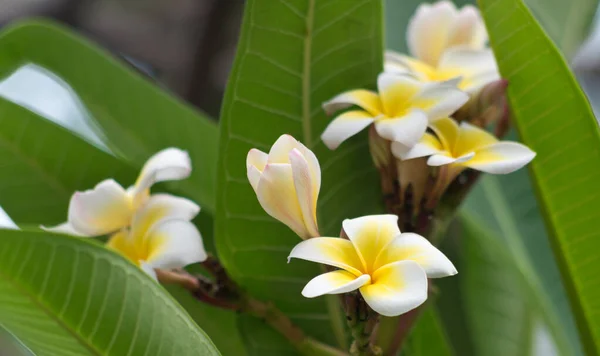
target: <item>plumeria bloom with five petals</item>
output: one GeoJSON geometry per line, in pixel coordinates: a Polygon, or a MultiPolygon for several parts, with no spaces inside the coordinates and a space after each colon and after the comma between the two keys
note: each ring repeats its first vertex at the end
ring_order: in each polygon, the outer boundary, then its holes
{"type": "Polygon", "coordinates": [[[427,299],[428,278],[436,278],[454,275],[458,272],[447,257],[422,236],[412,233],[400,233],[397,224],[397,215],[374,215],[343,221],[343,229],[349,239],[326,237],[318,237],[301,242],[291,252],[289,258],[297,258],[332,266],[340,269],[317,276],[306,285],[302,292],[305,297],[312,298],[327,294],[337,294],[350,292],[358,289],[366,302],[374,311],[385,316],[396,316],[415,308],[427,299]]]}
{"type": "Polygon", "coordinates": [[[154,194],[148,200],[133,216],[130,228],[123,229],[113,234],[108,241],[107,245],[127,258],[151,276],[156,279],[155,270],[167,270],[185,267],[190,264],[204,261],[207,257],[200,233],[191,221],[200,212],[200,207],[190,200],[165,194],[154,194]]]}
{"type": "MultiPolygon", "coordinates": [[[[133,186],[126,189],[112,179],[105,180],[96,185],[93,189],[75,193],[70,200],[68,214],[68,221],[57,226],[44,229],[51,231],[83,236],[99,236],[114,232],[129,226],[135,213],[149,198],[149,189],[154,183],[171,180],[180,180],[188,177],[191,172],[191,163],[187,152],[174,148],[166,148],[153,156],[145,163],[137,180],[133,186]]],[[[164,211],[163,215],[168,215],[170,211],[164,211]]]]}
{"type": "Polygon", "coordinates": [[[281,135],[273,145],[268,154],[256,149],[251,149],[247,156],[247,177],[258,198],[259,203],[268,214],[286,225],[303,239],[319,236],[316,212],[317,202],[321,184],[321,176],[320,165],[314,153],[290,135],[281,135]]]}
{"type": "Polygon", "coordinates": [[[513,172],[521,168],[528,163],[535,157],[536,153],[521,143],[506,141],[500,141],[494,136],[483,129],[465,122],[458,123],[450,118],[445,118],[435,122],[431,127],[435,134],[426,133],[418,144],[408,150],[401,145],[392,144],[392,151],[395,156],[403,160],[429,156],[427,164],[431,166],[450,166],[449,178],[453,179],[458,173],[467,168],[494,174],[505,174],[513,172]]]}
{"type": "Polygon", "coordinates": [[[378,135],[387,140],[399,142],[407,147],[411,147],[416,144],[426,131],[428,124],[438,119],[449,116],[462,106],[468,99],[468,95],[451,84],[445,83],[424,83],[407,76],[383,73],[378,76],[378,93],[361,89],[348,91],[337,96],[322,105],[328,114],[353,106],[357,106],[361,109],[347,111],[336,117],[328,126],[321,137],[326,146],[334,150],[345,140],[373,124],[378,135]]]}
{"type": "Polygon", "coordinates": [[[409,23],[407,33],[407,41],[411,57],[387,50],[385,57],[385,71],[393,73],[408,73],[423,81],[445,81],[460,77],[458,87],[472,93],[488,83],[497,80],[499,76],[494,56],[491,50],[486,48],[487,36],[485,26],[477,9],[469,4],[458,10],[451,1],[441,1],[434,4],[421,4],[409,23]]]}

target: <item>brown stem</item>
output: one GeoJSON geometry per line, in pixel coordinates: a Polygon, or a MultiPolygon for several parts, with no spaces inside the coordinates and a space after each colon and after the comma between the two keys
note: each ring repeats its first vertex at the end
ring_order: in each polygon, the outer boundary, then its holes
{"type": "Polygon", "coordinates": [[[393,339],[384,353],[385,356],[393,356],[397,355],[400,349],[418,318],[421,312],[421,311],[426,305],[422,305],[400,316],[393,339]]]}

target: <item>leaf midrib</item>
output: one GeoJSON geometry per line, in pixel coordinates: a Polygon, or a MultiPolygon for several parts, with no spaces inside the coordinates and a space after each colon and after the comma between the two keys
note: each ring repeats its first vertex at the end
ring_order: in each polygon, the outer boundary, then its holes
{"type": "Polygon", "coordinates": [[[19,291],[41,309],[49,318],[53,320],[66,331],[85,348],[95,355],[104,355],[96,347],[87,340],[83,338],[75,332],[74,328],[70,326],[56,314],[30,291],[19,283],[4,273],[0,269],[0,277],[10,284],[18,291],[19,291]]]}

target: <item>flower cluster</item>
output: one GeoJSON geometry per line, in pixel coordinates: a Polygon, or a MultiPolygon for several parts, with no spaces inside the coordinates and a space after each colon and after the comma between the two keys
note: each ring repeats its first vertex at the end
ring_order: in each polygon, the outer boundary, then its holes
{"type": "Polygon", "coordinates": [[[155,278],[155,270],[165,270],[184,267],[189,264],[203,261],[207,257],[200,233],[190,221],[200,212],[200,207],[190,200],[166,194],[150,194],[150,187],[157,182],[186,179],[191,173],[191,163],[187,153],[176,148],[168,148],[156,154],[147,161],[134,185],[126,189],[112,179],[104,180],[90,190],[75,193],[70,200],[68,214],[68,221],[55,227],[43,228],[50,231],[85,237],[111,235],[107,245],[120,253],[155,278]]]}
{"type": "Polygon", "coordinates": [[[289,135],[282,135],[267,154],[252,148],[247,157],[248,179],[266,213],[285,224],[304,240],[295,246],[288,257],[321,263],[335,268],[310,280],[301,293],[310,298],[328,294],[348,293],[358,290],[367,304],[379,314],[389,316],[402,314],[420,305],[427,299],[428,279],[455,275],[457,271],[451,262],[423,236],[413,232],[400,233],[399,211],[395,207],[402,204],[405,192],[409,191],[417,212],[423,204],[431,215],[445,190],[467,169],[494,174],[506,174],[521,168],[535,158],[535,153],[523,144],[503,141],[486,131],[489,117],[505,117],[504,110],[506,82],[500,80],[492,52],[485,47],[487,37],[484,26],[477,10],[469,5],[458,11],[451,2],[443,1],[433,5],[422,5],[409,25],[408,40],[410,51],[415,58],[392,52],[386,54],[385,71],[377,77],[377,91],[356,89],[341,93],[322,105],[328,115],[344,109],[327,127],[320,138],[332,150],[357,133],[369,127],[369,145],[374,163],[384,177],[396,180],[390,184],[382,178],[382,189],[385,196],[397,185],[400,190],[400,204],[389,205],[387,211],[396,215],[373,215],[343,220],[341,237],[324,237],[319,233],[316,212],[321,180],[319,162],[311,151],[289,135]],[[463,109],[468,102],[490,107],[463,109]],[[493,113],[482,119],[480,112],[493,113]]]}

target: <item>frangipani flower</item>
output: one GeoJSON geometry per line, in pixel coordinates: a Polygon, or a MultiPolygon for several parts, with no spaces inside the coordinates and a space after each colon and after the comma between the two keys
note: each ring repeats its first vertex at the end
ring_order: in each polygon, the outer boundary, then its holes
{"type": "Polygon", "coordinates": [[[285,224],[303,239],[319,236],[316,212],[317,203],[321,182],[321,176],[320,165],[314,153],[290,135],[282,135],[274,144],[268,154],[256,149],[251,149],[247,156],[247,173],[248,179],[257,196],[260,204],[269,215],[285,224]]]}
{"type": "Polygon", "coordinates": [[[464,169],[469,168],[493,174],[505,174],[513,172],[521,168],[532,160],[536,154],[526,146],[517,142],[499,141],[495,136],[480,128],[463,121],[459,126],[453,119],[445,118],[435,122],[430,126],[436,135],[426,133],[418,144],[408,151],[403,145],[392,144],[392,151],[396,157],[405,160],[429,156],[427,164],[431,166],[437,166],[450,165],[451,172],[450,176],[454,176],[464,169]]]}
{"type": "Polygon", "coordinates": [[[291,252],[289,258],[297,258],[324,264],[339,268],[339,270],[325,273],[314,278],[305,287],[302,293],[305,297],[311,298],[327,294],[339,294],[359,290],[368,305],[381,315],[390,316],[400,315],[422,304],[427,298],[427,278],[435,278],[453,275],[458,272],[446,256],[420,235],[412,233],[400,233],[397,224],[397,215],[373,215],[343,221],[343,228],[349,239],[326,237],[318,237],[301,242],[291,252]]]}
{"type": "Polygon", "coordinates": [[[200,210],[199,206],[189,200],[165,194],[157,194],[150,197],[148,201],[134,214],[130,229],[123,229],[113,234],[106,245],[122,254],[156,279],[155,269],[161,269],[165,270],[185,267],[187,265],[203,261],[207,258],[200,233],[190,221],[197,215],[200,210]]]}
{"type": "Polygon", "coordinates": [[[484,23],[477,9],[471,5],[467,5],[458,10],[452,1],[440,1],[434,4],[423,4],[419,6],[415,14],[410,20],[407,31],[407,42],[410,54],[419,60],[433,67],[437,67],[444,52],[448,49],[458,47],[473,50],[480,50],[484,49],[488,38],[484,23]]]}
{"type": "Polygon", "coordinates": [[[452,81],[456,81],[459,88],[473,94],[487,84],[500,78],[494,55],[490,49],[476,50],[461,48],[453,48],[444,52],[436,66],[432,66],[426,63],[410,57],[391,51],[387,51],[385,55],[385,71],[391,73],[411,75],[421,81],[439,81],[443,82],[452,81]]]}
{"type": "Polygon", "coordinates": [[[349,91],[341,94],[322,105],[328,114],[355,105],[363,109],[347,111],[336,117],[325,130],[321,137],[326,146],[332,149],[337,148],[343,141],[356,134],[373,123],[378,135],[390,141],[397,141],[411,148],[423,136],[429,123],[452,114],[468,100],[468,95],[448,83],[423,83],[409,77],[387,73],[381,73],[378,77],[378,93],[362,89],[349,91]]]}
{"type": "Polygon", "coordinates": [[[500,78],[492,51],[485,48],[487,37],[485,26],[478,11],[475,7],[468,5],[459,10],[449,1],[441,1],[432,5],[428,4],[421,4],[409,24],[407,32],[407,40],[409,51],[413,58],[388,50],[385,55],[385,71],[398,74],[409,74],[422,81],[445,81],[457,79],[459,88],[472,93],[489,83],[500,78]]]}
{"type": "MultiPolygon", "coordinates": [[[[148,200],[150,187],[155,183],[163,181],[185,179],[191,174],[191,163],[187,152],[174,148],[168,148],[159,152],[150,158],[143,167],[135,185],[126,190],[118,183],[112,179],[105,180],[96,185],[93,189],[82,192],[76,192],[72,197],[69,204],[68,221],[58,226],[46,229],[50,231],[60,232],[82,236],[98,236],[117,231],[130,225],[134,213],[148,200]]],[[[165,215],[170,214],[166,210],[165,215]]]]}

